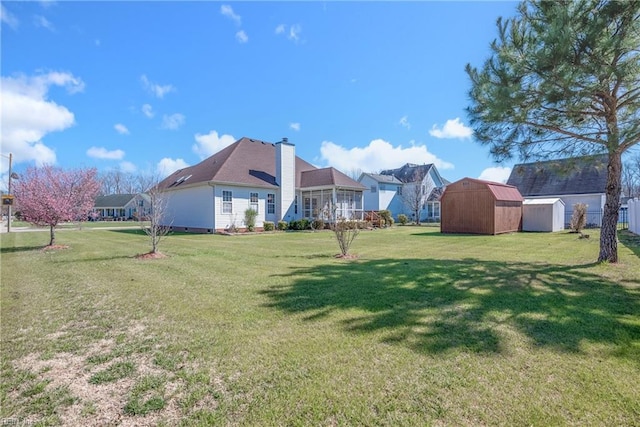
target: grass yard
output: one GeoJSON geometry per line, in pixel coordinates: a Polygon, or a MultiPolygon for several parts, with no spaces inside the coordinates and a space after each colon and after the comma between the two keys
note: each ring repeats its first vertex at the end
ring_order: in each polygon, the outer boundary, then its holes
{"type": "Polygon", "coordinates": [[[338,247],[330,232],[277,233],[234,236],[176,234],[168,237],[160,247],[168,258],[142,261],[134,257],[150,250],[147,238],[138,230],[60,230],[56,241],[71,248],[49,252],[40,249],[49,242],[47,232],[1,234],[1,362],[2,374],[0,419],[43,425],[252,425],[506,425],[510,426],[587,425],[640,426],[640,238],[620,232],[619,265],[596,265],[599,232],[590,229],[591,239],[578,239],[574,233],[524,233],[495,236],[442,235],[434,227],[396,227],[361,233],[352,248],[358,260],[334,259],[338,247]]]}

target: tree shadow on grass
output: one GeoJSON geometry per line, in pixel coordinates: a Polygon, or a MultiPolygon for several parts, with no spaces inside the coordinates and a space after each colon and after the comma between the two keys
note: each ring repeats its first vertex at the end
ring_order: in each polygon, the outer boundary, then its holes
{"type": "Polygon", "coordinates": [[[30,251],[41,250],[43,249],[47,246],[43,244],[44,245],[32,246],[20,246],[4,247],[0,247],[0,254],[4,254],[20,252],[25,252],[30,251]]]}
{"type": "Polygon", "coordinates": [[[499,353],[505,350],[510,330],[515,330],[528,339],[531,345],[549,348],[562,352],[581,353],[583,341],[611,345],[616,356],[640,359],[640,290],[628,288],[586,271],[591,265],[572,266],[484,261],[474,259],[454,260],[411,259],[402,260],[384,259],[347,263],[340,263],[297,269],[285,275],[296,278],[292,285],[273,286],[263,292],[272,300],[268,306],[292,313],[307,313],[306,321],[320,321],[333,313],[340,313],[345,330],[355,333],[377,333],[384,342],[405,345],[418,352],[435,354],[453,349],[481,353],[499,353]]]}
{"type": "Polygon", "coordinates": [[[640,236],[633,233],[628,230],[622,230],[618,232],[619,241],[625,246],[631,250],[634,254],[640,258],[640,236]]]}

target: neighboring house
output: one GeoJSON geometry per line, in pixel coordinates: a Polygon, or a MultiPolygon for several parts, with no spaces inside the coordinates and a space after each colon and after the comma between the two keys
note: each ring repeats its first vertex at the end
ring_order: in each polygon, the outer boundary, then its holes
{"type": "Polygon", "coordinates": [[[573,211],[573,206],[578,203],[583,203],[587,205],[587,224],[594,226],[600,225],[606,198],[607,166],[607,155],[600,155],[569,159],[555,160],[515,165],[506,184],[516,186],[525,199],[550,198],[559,198],[565,203],[565,224],[568,224],[573,211]]]}
{"type": "Polygon", "coordinates": [[[139,194],[119,194],[99,196],[95,200],[92,217],[103,220],[125,220],[136,219],[148,215],[150,211],[150,197],[146,194],[143,193],[139,194]]]}
{"type": "Polygon", "coordinates": [[[418,207],[420,221],[440,222],[440,197],[449,182],[441,177],[434,164],[419,165],[408,163],[401,167],[383,171],[378,174],[363,173],[358,180],[366,187],[364,198],[366,202],[366,210],[381,210],[388,209],[396,219],[399,214],[404,214],[415,221],[414,206],[418,207]]]}
{"type": "Polygon", "coordinates": [[[295,155],[295,146],[286,140],[274,144],[244,137],[199,163],[175,172],[158,184],[157,188],[164,201],[163,223],[177,230],[210,233],[229,229],[233,227],[244,228],[244,212],[250,208],[257,210],[256,227],[261,228],[264,221],[277,222],[281,220],[288,222],[304,218],[317,219],[332,205],[336,210],[336,216],[352,219],[363,219],[363,186],[334,168],[317,168],[295,155]]]}
{"type": "Polygon", "coordinates": [[[404,184],[392,175],[385,175],[369,173],[362,173],[358,180],[363,185],[366,187],[364,200],[364,210],[369,211],[390,210],[394,216],[405,211],[402,199],[402,188],[404,184]]]}

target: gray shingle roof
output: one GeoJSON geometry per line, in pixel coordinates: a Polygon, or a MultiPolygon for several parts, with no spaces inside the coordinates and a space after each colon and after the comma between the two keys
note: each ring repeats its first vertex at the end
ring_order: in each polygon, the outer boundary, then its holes
{"type": "Polygon", "coordinates": [[[391,175],[395,177],[403,183],[415,182],[417,178],[425,177],[433,166],[433,164],[418,165],[416,164],[408,163],[397,169],[382,170],[380,174],[383,175],[391,175]]]}
{"type": "MultiPolygon", "coordinates": [[[[170,175],[157,185],[160,190],[176,188],[182,186],[209,182],[251,186],[256,187],[277,188],[276,179],[276,151],[275,144],[255,139],[244,137],[215,154],[195,165],[177,171],[170,175]]],[[[295,160],[296,174],[296,188],[303,188],[310,185],[303,185],[303,173],[309,171],[321,171],[325,169],[318,169],[309,163],[296,156],[295,160]]],[[[335,169],[331,176],[327,179],[321,180],[317,177],[311,180],[311,184],[335,182],[337,183],[346,184],[345,177],[353,188],[361,188],[360,184],[335,169]]]]}
{"type": "Polygon", "coordinates": [[[137,196],[137,194],[116,194],[112,195],[98,196],[95,201],[94,206],[96,208],[121,208],[128,204],[129,202],[137,196]]]}
{"type": "Polygon", "coordinates": [[[543,196],[577,194],[591,194],[602,193],[606,192],[607,168],[607,155],[600,155],[569,159],[564,159],[515,165],[506,184],[516,186],[524,197],[534,196],[543,196]]]}
{"type": "Polygon", "coordinates": [[[327,187],[334,187],[355,189],[359,190],[366,189],[363,185],[356,181],[355,181],[343,173],[332,167],[326,168],[303,171],[301,175],[301,183],[300,188],[327,187]]]}

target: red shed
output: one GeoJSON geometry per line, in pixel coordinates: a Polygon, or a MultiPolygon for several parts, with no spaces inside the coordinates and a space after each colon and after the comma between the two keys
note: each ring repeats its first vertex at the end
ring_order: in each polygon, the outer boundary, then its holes
{"type": "Polygon", "coordinates": [[[469,178],[465,178],[448,185],[441,199],[441,233],[464,233],[493,235],[503,233],[520,231],[522,227],[522,212],[523,198],[516,187],[499,183],[469,178]]]}

